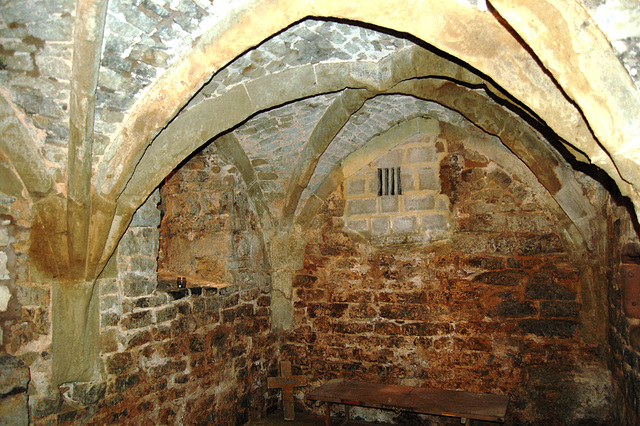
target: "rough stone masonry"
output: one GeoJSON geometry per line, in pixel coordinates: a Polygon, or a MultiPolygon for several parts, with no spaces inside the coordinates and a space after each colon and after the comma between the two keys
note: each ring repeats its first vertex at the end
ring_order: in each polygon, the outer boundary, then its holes
{"type": "Polygon", "coordinates": [[[621,253],[638,243],[639,163],[638,7],[629,0],[423,0],[411,3],[370,0],[358,6],[336,1],[74,0],[3,1],[0,12],[0,346],[22,377],[4,397],[28,406],[29,422],[41,424],[127,422],[242,424],[271,410],[278,400],[262,386],[283,353],[301,357],[297,369],[309,372],[321,349],[325,354],[320,365],[328,373],[426,384],[449,378],[457,386],[513,394],[516,421],[545,421],[567,406],[563,421],[638,424],[638,320],[624,310],[621,253]],[[370,176],[379,168],[400,167],[406,194],[378,199],[370,176]],[[503,384],[489,378],[500,365],[512,368],[503,384]],[[171,287],[179,274],[192,284],[183,292],[171,287]],[[28,393],[22,392],[24,367],[29,369],[28,393]]]}

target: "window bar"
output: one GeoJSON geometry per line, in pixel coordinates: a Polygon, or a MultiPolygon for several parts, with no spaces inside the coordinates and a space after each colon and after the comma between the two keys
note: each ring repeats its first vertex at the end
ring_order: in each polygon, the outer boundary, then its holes
{"type": "Polygon", "coordinates": [[[385,185],[384,195],[389,195],[389,169],[387,168],[384,169],[385,173],[385,177],[384,181],[385,185]]]}
{"type": "Polygon", "coordinates": [[[382,169],[380,168],[378,168],[378,196],[382,196],[383,192],[383,186],[382,169]]]}
{"type": "Polygon", "coordinates": [[[400,167],[397,167],[396,176],[397,176],[396,181],[397,179],[397,195],[402,195],[400,171],[400,167]]]}
{"type": "Polygon", "coordinates": [[[394,168],[390,168],[390,195],[395,195],[395,170],[394,168]]]}

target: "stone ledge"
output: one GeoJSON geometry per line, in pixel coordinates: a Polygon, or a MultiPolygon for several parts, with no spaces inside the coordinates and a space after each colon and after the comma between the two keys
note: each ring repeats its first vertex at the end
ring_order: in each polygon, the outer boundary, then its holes
{"type": "Polygon", "coordinates": [[[172,300],[178,300],[190,296],[212,296],[217,294],[224,295],[232,293],[238,290],[239,286],[233,284],[223,283],[215,283],[190,276],[185,276],[186,280],[186,288],[178,288],[177,283],[177,279],[180,275],[169,272],[158,272],[158,280],[157,291],[163,292],[167,293],[172,300]]]}

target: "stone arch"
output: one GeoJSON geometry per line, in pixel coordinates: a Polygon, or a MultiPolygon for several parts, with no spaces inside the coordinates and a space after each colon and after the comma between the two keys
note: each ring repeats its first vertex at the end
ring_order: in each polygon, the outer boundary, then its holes
{"type": "MultiPolygon", "coordinates": [[[[579,150],[598,159],[599,165],[609,173],[621,187],[622,193],[631,194],[630,188],[619,177],[606,152],[598,148],[587,127],[581,124],[580,113],[571,105],[530,55],[492,15],[461,6],[454,2],[423,2],[404,6],[386,1],[375,2],[375,7],[355,7],[334,2],[313,2],[279,1],[275,2],[262,2],[240,13],[237,20],[222,31],[216,29],[204,35],[188,56],[157,82],[126,122],[114,144],[120,148],[120,160],[108,159],[95,180],[99,193],[109,193],[127,178],[127,173],[117,173],[123,164],[134,163],[157,130],[168,121],[195,91],[207,75],[207,70],[218,69],[244,50],[305,16],[319,16],[365,22],[385,28],[409,33],[464,61],[489,76],[517,99],[526,99],[528,106],[562,137],[579,150]],[[169,107],[165,103],[166,99],[177,99],[173,106],[169,107]],[[130,138],[132,143],[122,144],[124,137],[130,138]],[[392,8],[394,13],[385,13],[392,8]],[[155,118],[149,120],[151,112],[155,118]]],[[[556,43],[563,43],[571,34],[559,34],[556,43]]],[[[606,98],[603,88],[593,86],[594,92],[606,98]]],[[[636,100],[637,94],[630,91],[629,96],[636,100]]],[[[563,60],[570,65],[571,57],[563,60]]],[[[598,118],[586,116],[592,122],[598,118]]],[[[608,46],[598,45],[609,52],[608,46]]]]}
{"type": "MultiPolygon", "coordinates": [[[[309,227],[313,218],[322,205],[327,199],[348,177],[386,151],[405,141],[422,134],[428,135],[440,133],[441,127],[436,120],[419,117],[399,124],[391,128],[384,133],[375,137],[366,145],[347,156],[331,172],[316,191],[307,199],[305,204],[296,218],[295,224],[303,231],[309,227]]],[[[595,229],[590,228],[588,223],[580,222],[576,223],[571,215],[576,209],[566,204],[580,199],[578,184],[573,176],[565,173],[561,175],[565,188],[565,192],[570,194],[559,197],[544,185],[544,181],[536,173],[536,169],[531,167],[532,158],[523,158],[516,155],[520,147],[516,147],[514,153],[514,141],[511,135],[506,132],[498,131],[493,133],[481,128],[479,130],[490,136],[496,136],[520,161],[520,173],[529,173],[534,176],[546,193],[546,203],[557,219],[567,229],[565,237],[575,253],[582,253],[591,248],[590,239],[595,229]]],[[[595,213],[587,203],[582,203],[583,213],[590,220],[596,217],[595,213]]],[[[531,148],[538,149],[534,144],[542,145],[541,141],[530,139],[531,148]]],[[[497,127],[504,128],[509,127],[499,122],[497,127]]],[[[552,155],[550,150],[543,155],[552,155]]],[[[507,154],[501,153],[503,160],[507,154]]]]}
{"type": "MultiPolygon", "coordinates": [[[[106,215],[97,219],[104,221],[107,233],[105,249],[101,252],[100,264],[106,263],[135,210],[171,170],[190,154],[211,139],[243,122],[255,114],[299,99],[343,90],[347,87],[365,89],[375,93],[388,89],[399,81],[419,75],[435,74],[444,78],[460,79],[472,85],[491,84],[472,72],[437,55],[420,48],[402,50],[378,64],[350,62],[341,64],[340,70],[345,72],[346,78],[335,72],[336,63],[328,63],[313,65],[309,64],[262,77],[234,87],[226,93],[216,98],[205,99],[190,105],[184,110],[148,144],[139,146],[143,150],[137,163],[123,164],[126,155],[116,157],[122,180],[122,188],[110,188],[116,192],[105,197],[116,197],[116,205],[111,209],[112,220],[106,215]]],[[[105,169],[114,165],[102,164],[102,173],[113,174],[105,169]]],[[[99,193],[101,188],[96,188],[95,200],[104,199],[99,193]]]]}
{"type": "MultiPolygon", "coordinates": [[[[615,180],[623,194],[634,196],[632,185],[621,178],[607,150],[600,149],[598,141],[606,147],[616,147],[617,141],[602,142],[594,139],[579,110],[569,101],[526,49],[490,14],[461,6],[454,2],[422,2],[417,5],[399,5],[393,2],[377,1],[370,7],[355,7],[335,2],[282,1],[262,2],[244,10],[222,30],[218,28],[203,35],[189,53],[153,85],[126,120],[97,170],[94,180],[96,195],[107,200],[118,197],[118,204],[113,211],[116,217],[112,221],[108,216],[100,219],[109,223],[108,242],[102,253],[101,263],[105,261],[135,208],[144,200],[150,189],[136,187],[136,169],[142,156],[151,155],[160,135],[168,135],[173,124],[161,131],[164,127],[210,75],[210,71],[219,69],[242,52],[293,23],[309,16],[332,18],[366,23],[410,34],[467,63],[497,83],[504,91],[522,102],[572,147],[583,160],[591,158],[615,180]],[[394,13],[385,13],[392,8],[394,13]]],[[[606,87],[593,86],[591,98],[607,98],[606,87]]],[[[569,43],[571,34],[557,34],[559,44],[569,43]]],[[[637,94],[622,87],[629,99],[637,100],[637,94]]],[[[610,51],[609,46],[597,37],[598,47],[610,51]]],[[[585,116],[590,123],[598,119],[585,110],[585,116]]],[[[238,88],[238,96],[248,96],[246,89],[238,88]]],[[[558,59],[570,64],[572,57],[558,59]]],[[[615,81],[629,78],[616,75],[615,81]]],[[[185,158],[189,149],[184,149],[181,155],[185,158]]],[[[629,170],[629,160],[625,160],[627,165],[621,169],[629,170]]],[[[191,134],[201,132],[201,128],[192,130],[191,134]]],[[[585,67],[597,67],[587,61],[585,67]]],[[[575,19],[571,14],[564,19],[575,19]]],[[[157,155],[166,154],[159,149],[157,155]]]]}
{"type": "MultiPolygon", "coordinates": [[[[511,123],[515,116],[485,96],[472,90],[448,81],[430,78],[408,78],[399,82],[384,93],[399,93],[437,102],[451,109],[462,113],[471,121],[490,134],[500,137],[509,148],[527,164],[572,221],[574,225],[567,227],[572,241],[583,242],[591,249],[594,215],[591,206],[582,200],[575,179],[560,164],[561,160],[551,152],[551,148],[543,145],[532,129],[511,123]],[[479,110],[490,113],[486,116],[479,114],[479,110]]],[[[221,122],[216,122],[217,110],[252,91],[233,90],[218,100],[211,99],[197,104],[176,119],[150,146],[143,160],[158,167],[151,177],[143,173],[136,174],[123,194],[122,198],[143,196],[146,191],[140,191],[140,185],[148,185],[147,190],[153,189],[173,165],[161,162],[162,157],[169,157],[179,161],[224,128],[221,122]],[[209,122],[206,130],[200,122],[203,116],[212,117],[214,123],[209,122]],[[189,136],[184,144],[171,143],[178,137],[189,136]]],[[[302,179],[302,183],[291,183],[298,186],[296,194],[294,186],[287,195],[287,204],[282,212],[293,220],[301,192],[305,188],[318,158],[338,131],[329,132],[324,129],[309,141],[305,152],[310,151],[300,161],[292,182],[302,179]]],[[[246,183],[252,192],[251,197],[258,209],[265,229],[273,228],[267,207],[258,193],[259,187],[251,176],[251,170],[247,170],[246,183]]],[[[335,114],[326,114],[331,122],[340,128],[354,111],[347,112],[341,100],[335,104],[341,118],[335,123],[335,114]]],[[[237,116],[227,126],[233,127],[253,114],[258,107],[252,102],[252,107],[237,116]]],[[[279,74],[266,77],[274,84],[291,80],[292,74],[286,71],[279,74]]],[[[353,111],[360,103],[376,94],[364,89],[360,94],[354,92],[354,97],[362,100],[354,103],[353,111]]],[[[478,83],[479,78],[470,73],[458,71],[457,78],[466,77],[466,84],[478,83]]],[[[310,86],[304,97],[336,86],[322,85],[310,86]]],[[[279,105],[289,101],[289,94],[283,94],[282,98],[272,97],[268,103],[279,105]]],[[[311,68],[295,70],[298,76],[312,72],[311,68]]],[[[250,87],[261,87],[263,82],[257,81],[250,87]]],[[[333,173],[328,180],[337,181],[333,173]]],[[[239,146],[233,152],[243,152],[239,146]]],[[[130,199],[128,205],[136,205],[130,199]]],[[[308,216],[309,209],[302,216],[308,216]]],[[[148,170],[142,166],[141,171],[148,170]]],[[[228,134],[224,140],[230,139],[228,134]]]]}

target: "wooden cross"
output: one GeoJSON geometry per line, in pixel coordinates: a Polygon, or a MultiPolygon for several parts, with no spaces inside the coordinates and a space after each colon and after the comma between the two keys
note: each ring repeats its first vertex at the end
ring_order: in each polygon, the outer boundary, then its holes
{"type": "Polygon", "coordinates": [[[267,378],[268,389],[277,388],[282,388],[282,396],[284,416],[284,420],[294,420],[295,413],[294,410],[293,387],[307,386],[307,376],[303,375],[299,375],[293,376],[291,370],[291,361],[282,361],[280,364],[280,377],[271,377],[267,378]]]}

